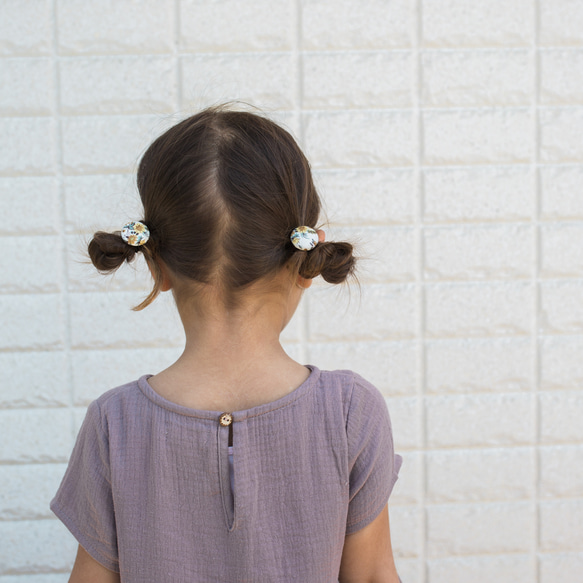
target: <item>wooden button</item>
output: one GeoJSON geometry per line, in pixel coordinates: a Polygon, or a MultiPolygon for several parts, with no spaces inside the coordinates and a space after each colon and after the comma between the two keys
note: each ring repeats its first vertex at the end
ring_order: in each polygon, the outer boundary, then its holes
{"type": "Polygon", "coordinates": [[[220,415],[219,421],[220,425],[224,427],[228,426],[232,423],[233,419],[231,414],[227,412],[224,413],[220,415]]]}

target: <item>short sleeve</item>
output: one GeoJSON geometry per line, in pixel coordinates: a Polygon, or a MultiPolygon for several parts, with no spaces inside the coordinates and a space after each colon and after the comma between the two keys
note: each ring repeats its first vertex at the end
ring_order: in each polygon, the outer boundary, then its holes
{"type": "Polygon", "coordinates": [[[111,571],[119,572],[117,541],[110,473],[108,439],[102,427],[101,413],[97,401],[93,401],[89,406],[70,458],[68,466],[57,493],[50,504],[50,508],[72,533],[84,549],[96,560],[111,571]]]}
{"type": "Polygon", "coordinates": [[[363,528],[376,518],[387,503],[397,478],[402,461],[401,456],[395,455],[390,417],[384,398],[378,389],[359,375],[355,374],[348,412],[346,429],[348,442],[349,482],[349,504],[346,529],[346,534],[351,534],[363,528]]]}

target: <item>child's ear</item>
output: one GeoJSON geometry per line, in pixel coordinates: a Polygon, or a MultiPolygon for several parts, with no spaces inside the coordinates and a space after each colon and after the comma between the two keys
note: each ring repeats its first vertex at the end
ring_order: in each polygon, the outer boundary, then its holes
{"type": "Polygon", "coordinates": [[[312,285],[313,279],[303,278],[302,276],[298,275],[298,277],[297,282],[299,286],[305,289],[307,289],[312,285]]]}

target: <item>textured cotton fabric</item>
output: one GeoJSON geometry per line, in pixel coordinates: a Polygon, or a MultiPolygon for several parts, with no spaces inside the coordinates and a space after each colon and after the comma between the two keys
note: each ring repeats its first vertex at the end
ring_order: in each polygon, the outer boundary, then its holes
{"type": "Polygon", "coordinates": [[[233,412],[233,491],[230,486],[227,428],[217,422],[222,412],[190,409],[164,399],[148,383],[149,374],[105,393],[89,405],[62,483],[50,506],[86,550],[102,565],[121,574],[122,583],[263,582],[337,583],[345,536],[366,526],[377,517],[391,494],[402,460],[394,451],[390,418],[383,396],[374,386],[352,371],[325,371],[309,364],[310,375],[302,385],[278,400],[246,410],[233,412]]]}

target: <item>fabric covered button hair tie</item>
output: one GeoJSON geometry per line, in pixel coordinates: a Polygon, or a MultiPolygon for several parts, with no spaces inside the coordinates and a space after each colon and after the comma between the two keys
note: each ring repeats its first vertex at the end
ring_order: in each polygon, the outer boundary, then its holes
{"type": "Polygon", "coordinates": [[[150,232],[147,226],[143,223],[139,221],[133,221],[124,225],[121,231],[121,238],[127,243],[132,246],[140,246],[145,244],[148,240],[150,236],[150,232]]]}
{"type": "Polygon", "coordinates": [[[310,251],[318,244],[319,238],[316,230],[307,226],[301,226],[294,229],[291,234],[290,237],[292,243],[298,250],[310,251]]]}

